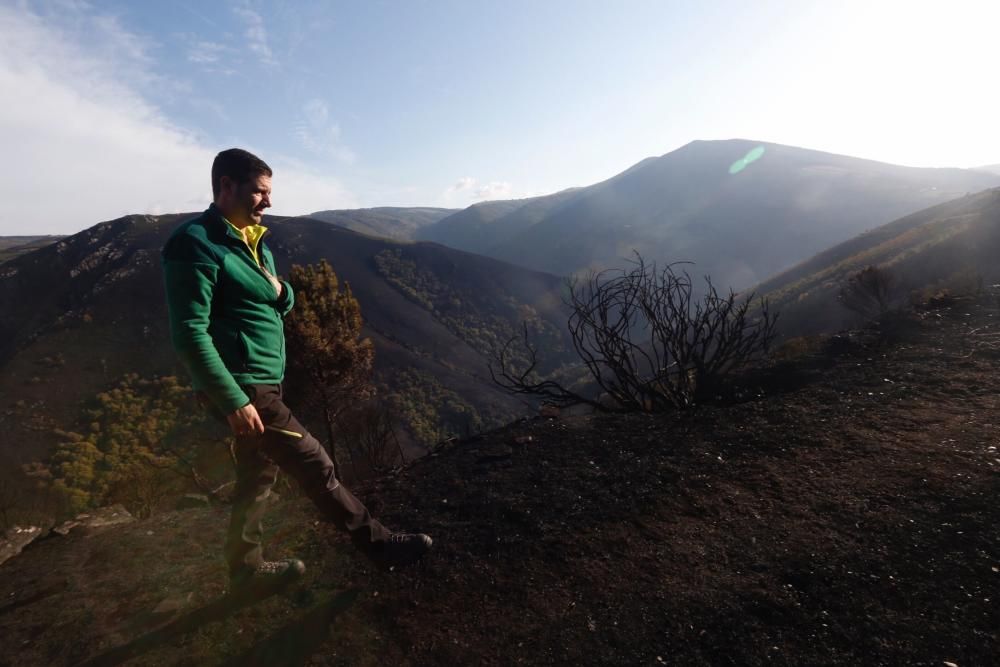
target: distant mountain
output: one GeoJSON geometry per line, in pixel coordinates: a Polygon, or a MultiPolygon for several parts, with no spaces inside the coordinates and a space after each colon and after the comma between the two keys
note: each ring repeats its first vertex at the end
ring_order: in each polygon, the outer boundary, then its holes
{"type": "Polygon", "coordinates": [[[1000,164],[995,164],[991,165],[987,165],[974,168],[977,171],[982,171],[994,174],[1000,174],[1000,164]]]}
{"type": "Polygon", "coordinates": [[[479,204],[417,231],[417,239],[430,240],[544,271],[565,275],[593,268],[621,267],[636,248],[648,259],[662,263],[685,260],[697,264],[690,270],[697,276],[709,273],[720,287],[746,288],[834,244],[911,212],[969,193],[1000,185],[1000,175],[971,170],[909,168],[782,145],[742,140],[696,141],[663,156],[647,159],[603,183],[533,199],[479,204]]]}
{"type": "Polygon", "coordinates": [[[555,209],[575,195],[580,189],[570,189],[550,195],[520,200],[502,200],[481,202],[447,216],[436,224],[418,230],[416,236],[421,239],[434,241],[457,248],[488,255],[490,249],[512,241],[531,227],[541,222],[555,209]]]}
{"type": "MultiPolygon", "coordinates": [[[[268,217],[265,222],[272,230],[271,245],[280,272],[286,274],[292,263],[314,263],[325,257],[360,302],[367,336],[376,344],[376,371],[383,395],[397,397],[398,416],[416,441],[424,441],[480,425],[498,425],[520,414],[522,404],[493,387],[485,365],[491,343],[517,332],[522,319],[530,319],[537,330],[554,342],[566,327],[560,297],[562,279],[430,243],[402,244],[370,237],[312,219],[268,217]]],[[[21,462],[44,456],[52,443],[51,428],[70,425],[79,413],[80,404],[128,373],[186,375],[180,368],[169,341],[159,253],[168,234],[190,215],[130,216],[100,224],[0,266],[0,455],[21,462]]]]}
{"type": "Polygon", "coordinates": [[[363,234],[397,240],[412,240],[417,230],[437,222],[458,211],[453,209],[425,207],[380,207],[376,208],[319,211],[304,217],[331,223],[363,234]]]}
{"type": "Polygon", "coordinates": [[[942,290],[960,294],[978,290],[1000,282],[1000,189],[991,189],[919,211],[837,245],[762,283],[755,288],[781,313],[779,327],[785,336],[836,331],[855,323],[859,317],[840,305],[836,295],[851,275],[872,264],[889,270],[896,280],[896,298],[905,303],[910,296],[923,300],[942,290]]]}
{"type": "Polygon", "coordinates": [[[0,236],[0,263],[29,252],[62,239],[64,235],[47,235],[43,236],[0,236]]]}

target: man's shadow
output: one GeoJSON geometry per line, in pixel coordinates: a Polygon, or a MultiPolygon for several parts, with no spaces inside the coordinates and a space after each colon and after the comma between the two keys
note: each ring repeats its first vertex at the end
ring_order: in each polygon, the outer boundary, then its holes
{"type": "MultiPolygon", "coordinates": [[[[223,665],[299,665],[327,639],[329,628],[337,616],[351,606],[360,593],[360,589],[350,589],[315,605],[303,615],[280,629],[245,653],[225,661],[223,665]]],[[[280,591],[280,586],[272,589],[259,589],[230,594],[197,609],[124,645],[119,646],[81,663],[79,667],[106,667],[120,664],[149,652],[181,635],[195,630],[209,623],[223,619],[280,591]]]]}
{"type": "Polygon", "coordinates": [[[337,595],[322,603],[316,605],[305,614],[287,624],[267,638],[243,653],[221,663],[221,667],[277,667],[302,665],[308,657],[317,651],[330,634],[329,630],[336,617],[351,606],[360,593],[360,589],[352,589],[337,595]]]}

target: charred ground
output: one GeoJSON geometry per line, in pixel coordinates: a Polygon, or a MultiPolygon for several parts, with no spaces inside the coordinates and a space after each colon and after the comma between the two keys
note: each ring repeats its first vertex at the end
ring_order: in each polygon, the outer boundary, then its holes
{"type": "MultiPolygon", "coordinates": [[[[145,644],[135,664],[288,664],[349,665],[413,664],[845,664],[989,665],[1000,652],[1000,535],[997,531],[1000,456],[997,452],[998,359],[986,335],[1000,325],[1000,308],[986,301],[962,302],[920,316],[892,344],[880,343],[874,331],[828,340],[820,352],[756,378],[742,402],[674,415],[537,418],[457,443],[356,491],[388,525],[428,531],[437,539],[433,553],[419,566],[397,573],[376,573],[301,499],[280,500],[272,509],[270,555],[298,554],[310,565],[305,581],[293,591],[166,641],[145,644]]],[[[221,553],[226,507],[163,514],[144,522],[40,541],[0,567],[0,664],[73,664],[144,637],[171,618],[181,617],[223,593],[221,553]]]]}

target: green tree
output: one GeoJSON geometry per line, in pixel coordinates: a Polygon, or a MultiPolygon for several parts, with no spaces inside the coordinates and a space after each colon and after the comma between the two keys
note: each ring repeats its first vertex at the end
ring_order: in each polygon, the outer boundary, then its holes
{"type": "Polygon", "coordinates": [[[328,262],[322,260],[317,264],[304,266],[294,265],[290,273],[290,281],[295,293],[296,304],[285,323],[288,357],[288,375],[293,379],[291,383],[307,410],[315,410],[322,416],[327,433],[329,451],[339,477],[340,466],[336,456],[336,437],[338,420],[344,413],[373,395],[372,374],[374,347],[369,338],[361,339],[362,321],[360,305],[346,282],[341,290],[338,278],[328,262]]]}
{"type": "Polygon", "coordinates": [[[194,466],[195,452],[199,444],[198,438],[186,437],[204,419],[200,410],[191,410],[189,389],[172,376],[144,379],[129,373],[113,388],[96,396],[93,406],[85,412],[84,419],[87,425],[81,432],[56,430],[60,439],[49,461],[53,489],[60,493],[69,512],[78,512],[87,508],[117,502],[139,516],[147,516],[184,478],[197,483],[202,480],[194,466]]]}

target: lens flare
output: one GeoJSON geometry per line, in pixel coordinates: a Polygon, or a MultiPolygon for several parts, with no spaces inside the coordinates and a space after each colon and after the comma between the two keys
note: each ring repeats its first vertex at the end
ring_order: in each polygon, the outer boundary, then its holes
{"type": "Polygon", "coordinates": [[[745,156],[732,164],[729,169],[729,174],[735,174],[744,170],[748,165],[762,157],[765,151],[764,146],[757,146],[746,154],[745,156]]]}

